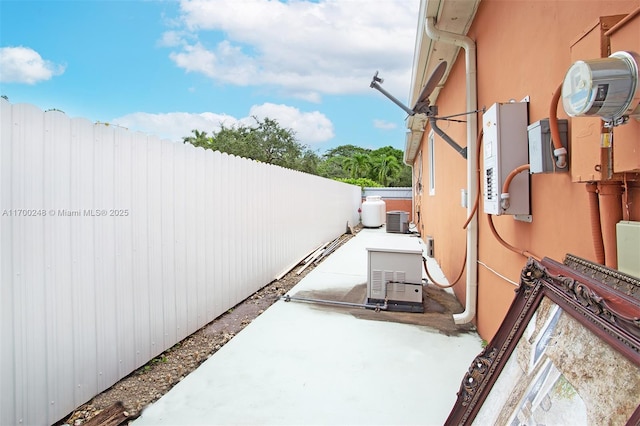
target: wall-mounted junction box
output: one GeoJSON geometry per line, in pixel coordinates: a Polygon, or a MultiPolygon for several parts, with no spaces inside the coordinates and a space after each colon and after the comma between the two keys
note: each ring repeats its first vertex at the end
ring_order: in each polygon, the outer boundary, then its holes
{"type": "MultiPolygon", "coordinates": [[[[549,119],[545,118],[532,124],[527,127],[528,135],[530,173],[568,172],[570,167],[559,168],[555,166],[554,147],[551,140],[551,135],[549,123],[549,119]]],[[[562,146],[568,150],[568,137],[567,133],[568,125],[568,120],[564,119],[559,119],[558,124],[562,146]]]]}
{"type": "Polygon", "coordinates": [[[640,278],[640,222],[630,221],[621,221],[616,224],[617,251],[618,270],[629,275],[640,278]]]}
{"type": "Polygon", "coordinates": [[[460,193],[461,199],[461,207],[466,208],[468,207],[468,202],[467,197],[468,199],[468,194],[467,190],[463,188],[460,193]]]}
{"type": "Polygon", "coordinates": [[[505,210],[501,206],[501,196],[503,183],[511,171],[522,165],[529,164],[527,130],[528,118],[526,101],[518,103],[497,103],[491,106],[483,115],[483,125],[484,137],[483,141],[484,153],[484,209],[485,213],[496,215],[508,214],[513,215],[528,215],[530,211],[529,174],[525,172],[520,173],[512,179],[509,189],[509,208],[505,210]]]}
{"type": "Polygon", "coordinates": [[[373,245],[367,248],[368,258],[367,303],[374,304],[387,302],[388,310],[411,312],[424,312],[422,284],[422,249],[417,238],[388,238],[382,238],[373,245]]]}
{"type": "Polygon", "coordinates": [[[426,249],[425,249],[427,257],[434,258],[434,240],[432,236],[426,236],[426,242],[425,240],[426,249]]]}

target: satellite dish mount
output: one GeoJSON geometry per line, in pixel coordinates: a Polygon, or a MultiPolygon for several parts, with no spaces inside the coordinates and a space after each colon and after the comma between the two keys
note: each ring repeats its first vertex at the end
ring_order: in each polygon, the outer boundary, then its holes
{"type": "MultiPolygon", "coordinates": [[[[437,126],[437,120],[449,120],[455,116],[441,117],[437,117],[438,109],[436,105],[431,105],[429,97],[436,88],[444,75],[447,67],[447,61],[442,61],[436,67],[428,79],[416,103],[413,108],[409,108],[380,86],[384,80],[378,76],[378,71],[374,75],[370,87],[379,91],[411,116],[418,114],[424,114],[426,115],[433,130],[440,136],[453,148],[466,159],[467,157],[467,147],[461,147],[442,130],[437,126]]],[[[460,115],[475,113],[479,111],[474,111],[469,113],[459,114],[460,115]]]]}

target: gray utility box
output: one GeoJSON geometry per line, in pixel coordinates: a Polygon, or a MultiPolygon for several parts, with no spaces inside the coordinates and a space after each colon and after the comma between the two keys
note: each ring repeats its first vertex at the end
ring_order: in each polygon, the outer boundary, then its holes
{"type": "MultiPolygon", "coordinates": [[[[569,166],[562,168],[554,167],[555,163],[555,158],[553,154],[554,148],[551,139],[549,119],[545,118],[532,124],[527,127],[528,135],[529,153],[530,173],[569,172],[569,166]]],[[[558,124],[562,146],[568,150],[568,136],[567,132],[568,124],[568,120],[564,119],[559,119],[558,124]]]]}
{"type": "Polygon", "coordinates": [[[393,311],[416,312],[424,312],[423,299],[422,270],[422,250],[418,239],[409,237],[405,238],[388,236],[379,240],[367,249],[368,255],[367,303],[374,304],[381,304],[387,301],[387,309],[393,311]]]}
{"type": "Polygon", "coordinates": [[[504,183],[511,172],[519,166],[529,164],[527,142],[527,102],[516,102],[514,103],[497,103],[491,106],[483,115],[483,129],[484,133],[483,146],[484,190],[483,194],[484,202],[484,212],[493,215],[530,215],[530,194],[529,175],[521,172],[512,179],[509,189],[509,206],[504,210],[501,196],[504,183]]]}

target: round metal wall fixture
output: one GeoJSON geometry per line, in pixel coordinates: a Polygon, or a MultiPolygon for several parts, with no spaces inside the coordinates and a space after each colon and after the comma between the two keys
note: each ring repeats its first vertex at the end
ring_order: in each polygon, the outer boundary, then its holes
{"type": "Polygon", "coordinates": [[[447,67],[447,61],[441,61],[435,68],[432,72],[427,81],[413,109],[417,113],[427,113],[430,102],[429,97],[436,88],[446,71],[447,67]]]}
{"type": "Polygon", "coordinates": [[[640,96],[639,71],[640,57],[637,53],[621,51],[604,58],[575,62],[566,73],[562,88],[562,101],[565,112],[571,117],[592,116],[597,116],[608,122],[616,122],[625,117],[640,118],[640,96]]]}

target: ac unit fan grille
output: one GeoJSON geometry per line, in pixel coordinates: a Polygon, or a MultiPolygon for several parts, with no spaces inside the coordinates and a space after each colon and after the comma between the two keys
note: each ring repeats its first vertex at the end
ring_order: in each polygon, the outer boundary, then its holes
{"type": "Polygon", "coordinates": [[[386,228],[387,232],[392,233],[406,233],[408,230],[408,213],[401,211],[391,211],[387,213],[386,224],[386,228]]]}

